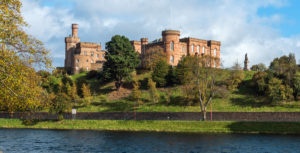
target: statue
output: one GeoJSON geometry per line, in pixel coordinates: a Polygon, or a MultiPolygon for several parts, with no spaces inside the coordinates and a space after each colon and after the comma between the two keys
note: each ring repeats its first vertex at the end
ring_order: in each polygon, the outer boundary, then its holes
{"type": "Polygon", "coordinates": [[[244,67],[244,71],[248,71],[249,70],[248,67],[249,60],[248,59],[247,53],[245,54],[244,67]]]}

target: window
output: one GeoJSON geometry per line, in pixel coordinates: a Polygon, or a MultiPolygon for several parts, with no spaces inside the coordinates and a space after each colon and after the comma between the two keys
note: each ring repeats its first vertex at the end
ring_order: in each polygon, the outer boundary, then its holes
{"type": "Polygon", "coordinates": [[[91,52],[91,56],[94,56],[94,52],[91,52]]]}
{"type": "Polygon", "coordinates": [[[200,53],[200,46],[197,46],[197,53],[200,53]]]}
{"type": "Polygon", "coordinates": [[[172,54],[170,57],[170,63],[172,63],[173,65],[174,61],[174,56],[172,54]]]}
{"type": "Polygon", "coordinates": [[[192,53],[194,53],[194,45],[191,46],[192,53]]]}
{"type": "Polygon", "coordinates": [[[76,63],[79,63],[79,59],[76,59],[76,63]]]}
{"type": "Polygon", "coordinates": [[[217,52],[215,48],[213,54],[216,58],[217,55],[217,52]]]}
{"type": "Polygon", "coordinates": [[[89,60],[86,60],[86,62],[89,62],[89,60]]]}
{"type": "Polygon", "coordinates": [[[173,51],[174,51],[174,44],[173,40],[170,44],[170,50],[173,51]]]}
{"type": "Polygon", "coordinates": [[[205,54],[205,47],[203,45],[202,50],[202,54],[205,54]]]}
{"type": "Polygon", "coordinates": [[[87,54],[87,52],[85,50],[84,53],[85,57],[87,54]]]}
{"type": "Polygon", "coordinates": [[[96,58],[99,58],[99,54],[95,55],[98,57],[96,58]]]}

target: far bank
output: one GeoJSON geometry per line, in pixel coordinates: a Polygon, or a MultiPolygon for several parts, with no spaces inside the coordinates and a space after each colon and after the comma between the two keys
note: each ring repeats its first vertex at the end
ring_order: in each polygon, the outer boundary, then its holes
{"type": "Polygon", "coordinates": [[[51,121],[39,121],[32,125],[24,125],[22,121],[18,119],[0,119],[0,128],[19,128],[42,129],[48,129],[71,130],[90,130],[113,131],[132,131],[155,132],[164,132],[187,133],[247,133],[260,134],[264,133],[269,134],[300,134],[300,122],[244,122],[222,121],[160,121],[140,121],[110,120],[75,120],[51,121]]]}

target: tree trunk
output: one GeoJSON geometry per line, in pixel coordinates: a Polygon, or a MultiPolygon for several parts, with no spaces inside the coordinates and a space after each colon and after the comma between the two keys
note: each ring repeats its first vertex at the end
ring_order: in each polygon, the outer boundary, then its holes
{"type": "Polygon", "coordinates": [[[207,117],[206,116],[206,109],[205,107],[202,111],[202,117],[203,121],[206,121],[207,117]]]}

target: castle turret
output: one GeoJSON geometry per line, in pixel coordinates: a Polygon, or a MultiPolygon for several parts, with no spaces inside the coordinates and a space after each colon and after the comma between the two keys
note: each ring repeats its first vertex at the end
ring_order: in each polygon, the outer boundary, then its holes
{"type": "Polygon", "coordinates": [[[80,40],[78,36],[78,24],[72,24],[72,35],[68,36],[70,37],[65,37],[65,68],[68,74],[69,73],[73,73],[72,70],[74,66],[74,62],[73,57],[76,47],[76,44],[80,42],[80,40]]]}
{"type": "Polygon", "coordinates": [[[78,24],[72,24],[72,37],[78,37],[78,24]]]}
{"type": "Polygon", "coordinates": [[[148,38],[141,38],[141,45],[145,45],[148,44],[148,38]]]}
{"type": "Polygon", "coordinates": [[[164,50],[166,53],[169,60],[169,64],[174,66],[177,65],[179,60],[180,60],[179,45],[180,31],[174,30],[166,30],[162,32],[162,36],[164,44],[164,50]]]}

